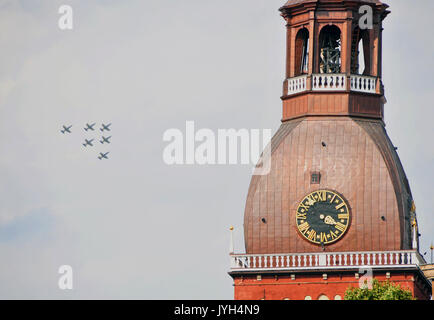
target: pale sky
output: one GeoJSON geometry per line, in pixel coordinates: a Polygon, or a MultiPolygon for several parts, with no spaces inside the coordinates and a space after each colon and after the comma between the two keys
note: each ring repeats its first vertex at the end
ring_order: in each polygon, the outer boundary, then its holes
{"type": "MultiPolygon", "coordinates": [[[[278,11],[284,0],[239,0],[235,1],[187,0],[0,0],[0,183],[2,199],[0,203],[0,298],[27,298],[86,299],[90,298],[171,299],[233,299],[232,279],[226,274],[229,268],[229,225],[235,225],[235,251],[243,252],[243,213],[251,172],[249,166],[167,166],[163,161],[163,133],[170,128],[185,130],[185,122],[192,119],[198,128],[279,129],[281,114],[281,89],[284,78],[285,24],[278,11]],[[94,150],[81,145],[85,137],[99,138],[98,134],[88,134],[83,129],[86,122],[112,122],[112,143],[108,148],[96,141],[94,150]],[[62,31],[58,28],[58,8],[65,3],[74,9],[74,30],[62,31]],[[74,274],[74,289],[63,291],[58,288],[58,267],[71,264],[74,274]],[[61,135],[62,124],[73,124],[71,135],[61,135]],[[108,161],[96,159],[97,152],[110,152],[108,161]]],[[[434,239],[433,204],[434,159],[432,119],[434,115],[433,55],[434,45],[431,32],[434,7],[433,0],[388,0],[392,13],[384,23],[384,82],[388,103],[385,108],[387,129],[404,165],[416,203],[421,233],[421,252],[425,252],[434,239]]]]}

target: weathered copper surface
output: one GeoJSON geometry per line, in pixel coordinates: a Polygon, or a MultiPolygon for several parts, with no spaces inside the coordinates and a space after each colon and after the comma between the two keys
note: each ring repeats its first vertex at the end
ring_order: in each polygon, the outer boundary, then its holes
{"type": "Polygon", "coordinates": [[[270,174],[266,176],[254,176],[251,181],[246,204],[244,222],[246,253],[277,253],[310,252],[321,251],[321,247],[310,243],[300,236],[295,225],[295,212],[300,201],[307,193],[320,189],[329,189],[337,191],[345,197],[350,205],[353,219],[349,228],[343,239],[327,247],[326,251],[357,251],[409,249],[411,244],[409,213],[411,202],[411,192],[402,166],[381,120],[355,119],[348,117],[309,117],[283,123],[272,140],[272,161],[270,174]],[[310,184],[310,173],[314,171],[321,172],[321,184],[310,184]],[[262,217],[266,219],[266,223],[261,222],[262,217]]]}

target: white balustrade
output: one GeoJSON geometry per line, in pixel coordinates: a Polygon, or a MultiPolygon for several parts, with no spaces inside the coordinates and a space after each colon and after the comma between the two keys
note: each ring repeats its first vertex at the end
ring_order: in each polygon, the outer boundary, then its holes
{"type": "Polygon", "coordinates": [[[256,254],[231,254],[231,271],[250,269],[254,270],[275,269],[308,269],[349,267],[376,266],[380,267],[407,266],[417,266],[425,263],[420,254],[414,250],[408,250],[406,251],[393,251],[371,252],[355,252],[327,253],[323,252],[315,253],[291,254],[270,254],[266,255],[256,254]]]}
{"type": "Polygon", "coordinates": [[[376,93],[376,79],[375,77],[367,76],[355,75],[351,75],[350,80],[350,85],[351,91],[361,92],[368,93],[376,93]]]}
{"type": "Polygon", "coordinates": [[[312,91],[342,91],[347,90],[346,85],[346,74],[313,74],[312,77],[312,91]]]}
{"type": "Polygon", "coordinates": [[[302,92],[307,90],[307,75],[297,77],[288,79],[288,95],[290,95],[302,92]]]}
{"type": "MultiPolygon", "coordinates": [[[[312,74],[310,79],[307,75],[304,75],[287,79],[287,95],[291,95],[307,91],[308,85],[308,81],[311,81],[311,91],[347,91],[347,75],[343,74],[312,74]]],[[[375,94],[376,90],[377,78],[370,76],[356,75],[352,74],[350,77],[350,91],[375,94]]]]}

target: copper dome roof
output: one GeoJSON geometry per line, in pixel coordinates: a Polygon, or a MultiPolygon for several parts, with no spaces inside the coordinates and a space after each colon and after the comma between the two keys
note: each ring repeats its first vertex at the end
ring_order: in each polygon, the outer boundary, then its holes
{"type": "Polygon", "coordinates": [[[348,201],[353,218],[348,231],[342,240],[328,246],[329,252],[362,251],[389,251],[411,249],[411,238],[410,207],[412,197],[407,178],[397,153],[385,130],[384,124],[379,120],[358,119],[347,117],[329,118],[297,119],[284,122],[271,141],[271,172],[267,175],[252,177],[246,203],[244,219],[244,234],[247,254],[301,253],[322,250],[318,246],[307,241],[300,235],[295,225],[297,207],[302,199],[311,192],[321,189],[333,190],[340,193],[348,201]],[[310,184],[310,174],[315,171],[321,171],[321,184],[310,184]],[[321,141],[327,141],[327,148],[321,147],[321,141]],[[382,220],[382,216],[386,219],[387,223],[382,220]]]}

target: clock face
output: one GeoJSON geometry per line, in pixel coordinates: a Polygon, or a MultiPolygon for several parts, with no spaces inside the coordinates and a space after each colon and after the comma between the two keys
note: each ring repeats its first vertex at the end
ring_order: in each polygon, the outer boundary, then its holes
{"type": "Polygon", "coordinates": [[[302,200],[297,209],[296,218],[296,225],[301,235],[309,241],[315,244],[331,244],[341,239],[349,227],[351,217],[349,207],[345,200],[336,192],[329,190],[319,190],[309,194],[302,200]]]}

